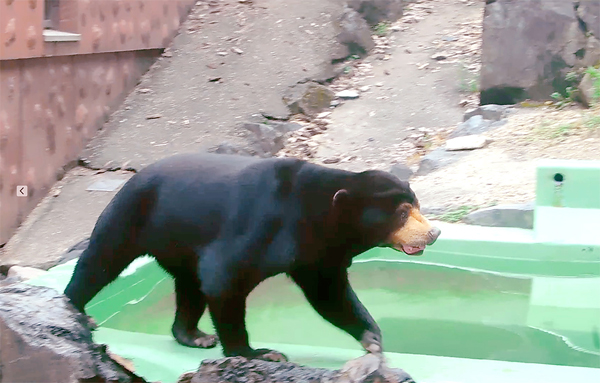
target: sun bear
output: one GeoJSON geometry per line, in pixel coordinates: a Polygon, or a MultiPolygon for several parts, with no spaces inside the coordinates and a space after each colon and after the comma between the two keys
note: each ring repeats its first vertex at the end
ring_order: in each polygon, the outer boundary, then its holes
{"type": "Polygon", "coordinates": [[[137,257],[148,254],[175,279],[176,311],[172,329],[173,336],[181,345],[209,348],[220,342],[224,355],[279,361],[287,360],[286,356],[274,350],[251,348],[245,324],[245,305],[247,296],[261,281],[284,272],[300,287],[309,303],[326,320],[354,337],[368,352],[382,352],[381,330],[350,286],[347,271],[354,257],[374,247],[391,247],[410,255],[418,255],[438,238],[441,232],[420,213],[418,199],[407,183],[386,172],[374,170],[352,172],[335,169],[291,158],[273,158],[263,159],[233,155],[192,153],[176,155],[157,161],[138,172],[122,187],[98,218],[87,247],[79,258],[65,294],[77,309],[84,313],[86,304],[102,289],[114,280],[137,257]],[[217,335],[209,335],[198,329],[198,321],[208,307],[217,335]]]}

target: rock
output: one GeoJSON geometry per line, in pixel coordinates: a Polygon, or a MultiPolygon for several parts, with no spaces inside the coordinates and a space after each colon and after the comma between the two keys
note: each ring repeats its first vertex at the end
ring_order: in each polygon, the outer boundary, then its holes
{"type": "Polygon", "coordinates": [[[13,266],[9,268],[7,275],[8,278],[14,278],[20,281],[26,281],[30,279],[33,279],[46,273],[47,271],[31,267],[13,266]]]}
{"type": "Polygon", "coordinates": [[[220,154],[227,154],[231,155],[235,154],[239,155],[250,156],[251,154],[247,149],[231,144],[227,142],[223,142],[215,147],[210,149],[209,152],[220,154]]]}
{"type": "Polygon", "coordinates": [[[354,90],[342,90],[344,91],[337,92],[335,95],[336,97],[344,99],[355,99],[359,97],[360,95],[358,91],[354,90]]]}
{"type": "MultiPolygon", "coordinates": [[[[266,124],[272,127],[276,130],[284,134],[286,133],[295,131],[303,127],[302,126],[302,125],[297,123],[291,122],[285,122],[271,121],[266,124]]],[[[331,113],[329,112],[323,112],[326,113],[331,113]]],[[[320,113],[317,117],[321,115],[320,113]]]]}
{"type": "Polygon", "coordinates": [[[375,26],[381,22],[387,21],[394,22],[401,18],[403,14],[403,0],[347,0],[347,5],[359,13],[370,26],[375,26]]]}
{"type": "Polygon", "coordinates": [[[591,32],[598,39],[600,39],[600,1],[589,0],[587,1],[579,1],[577,8],[577,14],[581,22],[585,25],[585,29],[591,32]]]}
{"type": "Polygon", "coordinates": [[[366,92],[370,90],[370,86],[368,85],[366,85],[361,87],[358,89],[362,92],[366,92]]]}
{"type": "Polygon", "coordinates": [[[431,59],[439,61],[447,59],[448,55],[447,53],[443,52],[439,52],[434,54],[431,56],[431,59]]]}
{"type": "Polygon", "coordinates": [[[116,179],[109,176],[103,176],[102,178],[97,180],[87,187],[85,191],[95,191],[112,192],[118,189],[122,185],[127,181],[124,179],[116,179]]]}
{"type": "MultiPolygon", "coordinates": [[[[588,107],[592,106],[594,102],[598,102],[600,100],[594,97],[595,90],[594,83],[594,79],[590,73],[586,73],[583,77],[578,87],[579,93],[579,97],[584,105],[588,107]]],[[[599,79],[595,81],[600,81],[599,79]]]]}
{"type": "Polygon", "coordinates": [[[484,120],[481,115],[474,115],[466,121],[462,123],[453,131],[449,134],[448,138],[453,138],[472,135],[483,133],[491,129],[492,122],[488,120],[484,120]]]}
{"type": "Polygon", "coordinates": [[[474,116],[481,116],[481,111],[480,107],[476,107],[478,108],[473,108],[469,109],[464,113],[463,118],[463,122],[465,122],[470,119],[474,116]]]}
{"type": "Polygon", "coordinates": [[[79,383],[84,381],[93,382],[146,382],[142,378],[137,376],[112,359],[107,353],[106,346],[95,344],[92,340],[91,324],[87,317],[74,309],[65,296],[49,288],[30,286],[18,283],[0,288],[0,363],[3,382],[46,382],[79,383]]]}
{"type": "Polygon", "coordinates": [[[283,101],[288,107],[292,114],[297,114],[302,113],[308,116],[314,117],[323,110],[329,107],[335,96],[334,92],[325,86],[322,85],[315,82],[306,82],[308,83],[299,84],[289,87],[283,97],[283,101]]]}
{"type": "Polygon", "coordinates": [[[442,148],[437,148],[432,151],[421,158],[418,169],[416,173],[417,176],[422,176],[430,173],[452,164],[456,162],[468,154],[470,152],[463,151],[453,152],[449,152],[442,148]]]}
{"type": "Polygon", "coordinates": [[[218,383],[222,382],[235,383],[298,383],[302,382],[325,383],[361,383],[366,382],[393,383],[414,383],[413,379],[404,370],[387,367],[383,355],[370,353],[349,361],[339,370],[332,370],[302,366],[289,362],[273,362],[254,359],[249,360],[241,357],[231,357],[214,360],[204,359],[196,373],[186,373],[179,378],[178,383],[218,383]]]}
{"type": "Polygon", "coordinates": [[[477,115],[482,116],[484,120],[498,121],[505,117],[509,114],[511,110],[508,106],[504,105],[489,104],[487,105],[483,105],[476,108],[471,109],[465,112],[463,119],[465,121],[469,120],[472,117],[477,115]]]}
{"type": "Polygon", "coordinates": [[[534,203],[529,203],[527,204],[502,205],[478,210],[470,213],[463,218],[463,222],[472,225],[498,227],[513,227],[527,229],[533,229],[534,209],[534,203]]]}
{"type": "Polygon", "coordinates": [[[335,25],[337,32],[336,39],[341,44],[338,51],[334,53],[333,60],[342,60],[351,55],[355,54],[360,55],[364,55],[376,46],[373,39],[371,29],[363,17],[357,12],[351,8],[345,6],[343,11],[335,25]]]}
{"type": "MultiPolygon", "coordinates": [[[[15,277],[2,277],[4,278],[0,278],[0,287],[7,286],[17,283],[20,283],[21,281],[19,278],[15,277]]],[[[0,337],[1,339],[1,335],[0,333],[0,337]]],[[[1,355],[1,351],[0,349],[0,353],[1,355]]]]}
{"type": "Polygon", "coordinates": [[[162,118],[162,115],[160,114],[154,114],[146,116],[146,119],[149,120],[162,118]]]}
{"type": "Polygon", "coordinates": [[[457,41],[458,39],[457,37],[453,36],[443,36],[442,39],[443,41],[452,42],[457,41]]]}
{"type": "Polygon", "coordinates": [[[285,147],[286,134],[294,129],[294,126],[299,124],[282,124],[284,123],[270,125],[259,123],[245,123],[243,127],[252,133],[251,139],[251,149],[253,149],[255,154],[261,157],[271,157],[285,147]]]}
{"type": "MultiPolygon", "coordinates": [[[[321,69],[307,79],[307,81],[312,81],[316,82],[320,84],[327,84],[331,82],[342,74],[344,73],[344,69],[345,65],[343,63],[339,63],[336,65],[329,63],[321,63],[321,69]]],[[[346,55],[341,58],[347,57],[346,55]]],[[[345,54],[347,55],[347,51],[345,54]]]]}
{"type": "Polygon", "coordinates": [[[60,258],[58,264],[62,264],[67,262],[73,259],[77,259],[89,245],[89,237],[88,237],[74,245],[65,252],[60,258]]]}
{"type": "Polygon", "coordinates": [[[565,78],[567,73],[582,66],[588,56],[596,53],[587,50],[589,38],[580,26],[580,21],[576,14],[573,1],[554,1],[524,0],[516,2],[511,0],[486,1],[484,14],[482,44],[481,93],[480,104],[515,104],[526,99],[541,101],[550,100],[553,92],[563,92],[569,84],[565,78]]]}
{"type": "Polygon", "coordinates": [[[587,38],[587,45],[585,49],[585,55],[581,61],[582,66],[586,68],[590,66],[597,66],[600,62],[600,37],[589,34],[587,38]]]}
{"type": "Polygon", "coordinates": [[[487,138],[481,135],[466,135],[468,136],[463,136],[449,139],[446,141],[445,148],[448,151],[452,151],[471,150],[483,148],[488,142],[487,138]]]}
{"type": "Polygon", "coordinates": [[[261,110],[259,115],[263,117],[262,118],[258,116],[254,115],[252,120],[250,121],[253,122],[263,122],[265,118],[266,119],[271,120],[278,120],[282,121],[290,119],[291,113],[284,111],[265,110],[261,110]]]}
{"type": "Polygon", "coordinates": [[[410,179],[413,174],[413,171],[407,166],[403,164],[399,163],[392,165],[390,170],[389,172],[399,178],[400,180],[407,181],[410,179]]]}
{"type": "Polygon", "coordinates": [[[342,160],[338,157],[333,157],[325,159],[322,162],[325,164],[332,164],[340,162],[342,160]]]}

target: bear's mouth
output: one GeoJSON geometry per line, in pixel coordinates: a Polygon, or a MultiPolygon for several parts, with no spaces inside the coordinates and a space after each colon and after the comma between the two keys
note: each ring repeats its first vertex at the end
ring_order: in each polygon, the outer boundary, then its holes
{"type": "Polygon", "coordinates": [[[401,245],[401,247],[402,251],[408,255],[422,255],[425,248],[425,246],[416,246],[418,247],[406,245],[401,245]]]}

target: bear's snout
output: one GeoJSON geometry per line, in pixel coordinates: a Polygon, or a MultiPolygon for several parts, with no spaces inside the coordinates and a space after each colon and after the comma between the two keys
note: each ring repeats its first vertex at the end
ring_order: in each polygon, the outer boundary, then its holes
{"type": "Polygon", "coordinates": [[[434,244],[440,235],[441,234],[441,230],[440,229],[436,227],[432,227],[428,233],[428,236],[429,240],[427,244],[427,245],[431,245],[434,244]]]}

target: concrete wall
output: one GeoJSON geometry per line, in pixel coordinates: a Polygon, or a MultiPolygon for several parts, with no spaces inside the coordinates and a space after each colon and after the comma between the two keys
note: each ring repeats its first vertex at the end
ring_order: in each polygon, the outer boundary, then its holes
{"type": "Polygon", "coordinates": [[[77,159],[79,153],[134,86],[153,61],[170,42],[193,5],[193,0],[2,0],[0,4],[0,244],[4,244],[28,214],[44,196],[63,171],[64,166],[77,159]],[[73,33],[59,37],[70,41],[57,41],[56,36],[44,36],[45,15],[44,6],[54,5],[51,27],[56,31],[73,33]],[[17,185],[28,185],[28,197],[17,197],[17,185]]]}

